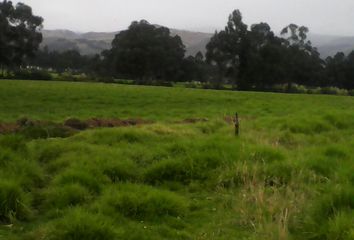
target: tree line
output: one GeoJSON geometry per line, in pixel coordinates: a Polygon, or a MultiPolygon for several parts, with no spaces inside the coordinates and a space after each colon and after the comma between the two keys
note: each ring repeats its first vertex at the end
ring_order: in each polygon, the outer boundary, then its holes
{"type": "Polygon", "coordinates": [[[200,52],[193,56],[185,56],[185,47],[179,36],[171,36],[169,29],[151,24],[144,20],[132,22],[128,29],[117,34],[112,42],[112,48],[94,56],[83,56],[76,49],[63,52],[50,52],[47,48],[39,49],[42,38],[41,30],[43,21],[41,17],[33,15],[30,7],[20,2],[14,6],[11,1],[4,0],[0,5],[0,59],[1,75],[5,71],[14,71],[21,68],[36,67],[42,69],[50,69],[59,73],[69,71],[84,73],[99,79],[131,79],[140,84],[166,83],[182,81],[187,82],[195,81],[205,83],[214,88],[222,88],[226,83],[234,88],[242,90],[268,90],[279,84],[284,85],[291,89],[292,85],[296,84],[314,87],[323,87],[330,86],[347,89],[354,89],[354,51],[347,56],[343,53],[337,53],[335,56],[322,60],[318,51],[307,38],[309,31],[308,27],[291,24],[282,29],[280,37],[276,35],[267,23],[260,23],[247,26],[244,22],[240,11],[236,10],[231,13],[224,29],[215,33],[206,47],[206,52],[205,56],[200,52]]]}

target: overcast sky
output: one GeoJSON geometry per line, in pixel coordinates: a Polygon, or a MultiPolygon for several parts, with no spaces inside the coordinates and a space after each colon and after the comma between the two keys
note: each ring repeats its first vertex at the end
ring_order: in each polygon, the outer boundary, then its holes
{"type": "Polygon", "coordinates": [[[134,20],[146,19],[151,23],[163,25],[172,28],[210,32],[224,27],[229,14],[234,9],[240,9],[247,25],[264,21],[270,24],[275,31],[279,31],[284,26],[290,23],[295,23],[308,26],[313,33],[337,35],[354,35],[354,0],[23,0],[22,2],[32,6],[35,14],[45,18],[44,29],[68,29],[81,32],[92,31],[114,31],[124,29],[134,20]]]}

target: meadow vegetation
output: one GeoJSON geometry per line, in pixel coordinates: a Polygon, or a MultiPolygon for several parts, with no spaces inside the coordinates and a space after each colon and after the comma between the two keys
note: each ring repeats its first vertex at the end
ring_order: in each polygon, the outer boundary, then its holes
{"type": "Polygon", "coordinates": [[[244,92],[84,83],[20,81],[0,81],[0,123],[11,123],[23,118],[61,122],[73,117],[84,120],[94,117],[106,119],[115,118],[139,118],[151,121],[150,124],[125,127],[90,129],[59,137],[38,134],[37,130],[0,135],[0,239],[19,240],[56,240],[173,239],[197,239],[334,240],[354,240],[354,98],[343,96],[306,95],[244,92]],[[235,138],[233,126],[229,119],[235,112],[239,112],[241,124],[240,136],[235,138]],[[203,121],[183,121],[186,119],[203,119],[203,121]]]}

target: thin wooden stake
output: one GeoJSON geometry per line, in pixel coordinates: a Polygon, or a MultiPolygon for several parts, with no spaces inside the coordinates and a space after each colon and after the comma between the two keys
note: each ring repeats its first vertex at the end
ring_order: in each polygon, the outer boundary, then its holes
{"type": "Polygon", "coordinates": [[[234,123],[235,125],[235,136],[239,136],[240,132],[240,124],[238,114],[237,112],[235,115],[234,123]]]}

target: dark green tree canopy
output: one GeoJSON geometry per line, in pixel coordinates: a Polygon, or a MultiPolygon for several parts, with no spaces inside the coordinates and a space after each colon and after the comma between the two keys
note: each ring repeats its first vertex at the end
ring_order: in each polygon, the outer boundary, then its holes
{"type": "Polygon", "coordinates": [[[11,1],[4,0],[3,2],[0,2],[0,65],[7,66],[17,66],[21,64],[26,57],[32,57],[38,48],[42,40],[42,35],[39,31],[42,27],[43,19],[38,16],[34,16],[30,7],[22,3],[17,3],[15,7],[11,1]]]}
{"type": "Polygon", "coordinates": [[[152,79],[159,80],[168,80],[172,79],[178,75],[179,68],[184,58],[185,48],[180,37],[178,36],[171,36],[168,28],[156,26],[144,20],[133,22],[128,29],[128,30],[118,33],[112,43],[112,49],[107,53],[105,53],[106,57],[110,63],[112,68],[115,73],[134,78],[139,81],[148,81],[152,79]]]}
{"type": "Polygon", "coordinates": [[[243,73],[240,70],[242,65],[246,64],[245,59],[245,52],[248,48],[247,31],[247,25],[242,22],[242,15],[239,10],[235,10],[229,16],[227,24],[224,31],[216,32],[207,45],[206,61],[213,65],[217,66],[218,71],[218,75],[215,81],[217,86],[222,84],[227,77],[232,76],[235,78],[243,73]]]}
{"type": "Polygon", "coordinates": [[[241,14],[239,10],[235,10],[229,17],[224,31],[216,32],[207,46],[207,61],[218,68],[217,82],[221,84],[225,82],[234,83],[240,89],[245,89],[266,88],[276,84],[288,84],[290,88],[292,83],[296,83],[308,85],[317,85],[321,84],[325,64],[321,59],[319,54],[316,48],[312,47],[311,42],[307,40],[308,28],[304,26],[299,26],[295,24],[291,24],[285,27],[281,33],[284,38],[277,37],[271,30],[270,26],[266,23],[253,24],[248,30],[247,25],[243,23],[241,14]]]}

